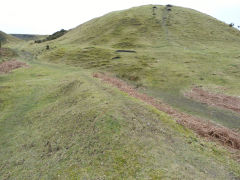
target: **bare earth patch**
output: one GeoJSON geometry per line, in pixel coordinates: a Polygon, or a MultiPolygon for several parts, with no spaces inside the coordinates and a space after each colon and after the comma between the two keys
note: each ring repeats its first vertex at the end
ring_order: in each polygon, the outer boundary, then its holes
{"type": "Polygon", "coordinates": [[[221,107],[224,108],[240,113],[240,98],[237,97],[229,96],[222,94],[212,93],[205,90],[201,88],[195,87],[190,92],[186,92],[185,95],[186,96],[194,100],[196,100],[207,104],[213,106],[221,107]]]}
{"type": "Polygon", "coordinates": [[[22,67],[27,67],[29,66],[25,63],[14,60],[9,60],[11,61],[7,61],[0,64],[0,73],[6,73],[10,72],[15,69],[22,67]]]}
{"type": "Polygon", "coordinates": [[[145,94],[140,93],[135,89],[123,81],[118,79],[114,77],[110,77],[104,74],[96,73],[92,76],[101,80],[118,88],[122,91],[133,97],[140,99],[145,102],[151,105],[173,117],[177,122],[178,123],[190,129],[191,129],[201,136],[209,139],[212,140],[219,142],[225,146],[240,150],[240,134],[232,130],[222,126],[214,124],[205,120],[185,113],[179,112],[168,105],[145,94]]]}

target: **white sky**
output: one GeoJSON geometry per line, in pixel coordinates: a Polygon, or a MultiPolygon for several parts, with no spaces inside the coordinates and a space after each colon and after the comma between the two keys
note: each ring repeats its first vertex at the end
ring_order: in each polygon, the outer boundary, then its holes
{"type": "Polygon", "coordinates": [[[240,26],[240,0],[121,0],[117,1],[111,0],[0,0],[0,30],[9,33],[43,34],[51,34],[63,28],[68,29],[73,28],[84,22],[112,11],[126,9],[135,6],[150,4],[158,4],[162,5],[171,4],[194,9],[203,12],[227,23],[234,22],[236,26],[240,26]]]}

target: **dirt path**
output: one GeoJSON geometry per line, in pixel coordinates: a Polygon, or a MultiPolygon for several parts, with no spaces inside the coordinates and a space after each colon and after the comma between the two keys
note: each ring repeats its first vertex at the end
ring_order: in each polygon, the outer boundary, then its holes
{"type": "Polygon", "coordinates": [[[169,41],[168,34],[168,26],[167,26],[168,12],[167,8],[166,6],[163,10],[162,15],[162,27],[164,28],[165,32],[165,36],[167,41],[169,41]]]}
{"type": "Polygon", "coordinates": [[[227,109],[240,113],[240,98],[231,96],[229,96],[222,94],[218,94],[209,92],[201,88],[195,87],[190,92],[186,92],[184,95],[194,100],[199,101],[212,106],[215,106],[227,109]]]}
{"type": "Polygon", "coordinates": [[[25,63],[14,60],[9,60],[11,61],[7,61],[0,64],[0,73],[6,73],[10,72],[15,69],[22,67],[27,67],[27,64],[25,63]]]}
{"type": "Polygon", "coordinates": [[[232,148],[240,150],[240,134],[232,130],[219,125],[214,124],[203,119],[201,119],[185,113],[179,112],[168,105],[157,100],[145,94],[140,93],[135,89],[123,81],[116,78],[105,75],[106,74],[95,73],[93,76],[100,79],[105,82],[110,84],[118,88],[122,91],[125,92],[131,96],[142,100],[147,103],[168,114],[174,118],[178,123],[190,129],[191,129],[201,136],[219,142],[224,145],[232,148]]]}

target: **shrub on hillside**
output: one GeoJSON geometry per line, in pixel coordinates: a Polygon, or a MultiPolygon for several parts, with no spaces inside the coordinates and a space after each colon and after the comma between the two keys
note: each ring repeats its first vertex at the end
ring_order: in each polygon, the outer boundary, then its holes
{"type": "Polygon", "coordinates": [[[230,23],[229,26],[229,27],[233,27],[234,25],[234,23],[230,23]]]}
{"type": "Polygon", "coordinates": [[[1,48],[3,44],[6,40],[3,36],[0,35],[0,48],[1,48]]]}
{"type": "Polygon", "coordinates": [[[41,43],[46,41],[50,41],[58,38],[64,35],[64,34],[68,31],[63,29],[61,30],[56,32],[51,35],[50,35],[44,39],[42,40],[36,40],[33,42],[37,43],[41,43]]]}

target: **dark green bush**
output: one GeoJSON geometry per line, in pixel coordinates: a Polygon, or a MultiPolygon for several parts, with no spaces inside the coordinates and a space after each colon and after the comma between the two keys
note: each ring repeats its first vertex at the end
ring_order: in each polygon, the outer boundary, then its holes
{"type": "Polygon", "coordinates": [[[58,38],[64,35],[64,34],[68,31],[63,29],[61,30],[56,32],[51,35],[50,35],[44,39],[42,40],[36,40],[33,42],[37,43],[41,43],[46,41],[50,41],[58,38]]]}

